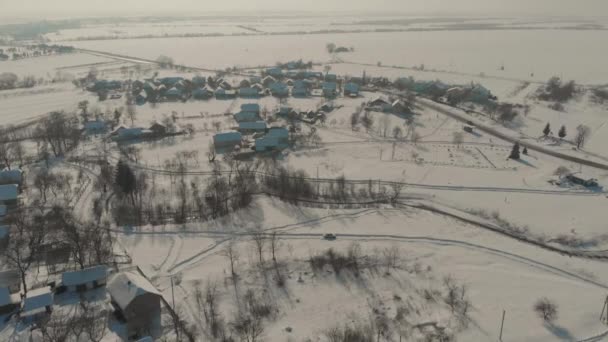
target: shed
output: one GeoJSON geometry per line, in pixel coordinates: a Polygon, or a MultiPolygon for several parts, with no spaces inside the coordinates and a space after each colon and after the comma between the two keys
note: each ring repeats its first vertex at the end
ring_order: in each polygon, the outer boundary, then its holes
{"type": "Polygon", "coordinates": [[[127,327],[130,332],[137,332],[150,330],[160,317],[161,301],[161,294],[145,277],[134,271],[129,271],[116,274],[108,283],[107,290],[111,297],[113,306],[120,311],[127,322],[127,327]]]}
{"type": "Polygon", "coordinates": [[[250,122],[259,121],[260,117],[258,113],[254,112],[246,112],[242,111],[240,112],[235,114],[234,117],[235,121],[240,122],[238,123],[245,122],[250,122]]]}
{"type": "Polygon", "coordinates": [[[217,88],[216,92],[215,90],[215,95],[217,99],[231,99],[236,97],[236,91],[232,90],[227,90],[223,88],[217,88]]]}
{"type": "Polygon", "coordinates": [[[335,97],[337,94],[337,83],[333,82],[323,82],[322,85],[323,95],[326,97],[330,97],[328,98],[335,97]]]}
{"type": "Polygon", "coordinates": [[[31,316],[43,313],[49,313],[51,312],[54,299],[53,293],[50,287],[47,286],[45,287],[28,291],[23,299],[21,307],[21,316],[31,316]]]}
{"type": "Polygon", "coordinates": [[[107,125],[105,121],[99,120],[96,120],[92,121],[88,121],[84,123],[83,127],[86,133],[89,134],[96,134],[105,133],[107,130],[107,125]]]}
{"type": "Polygon", "coordinates": [[[239,95],[242,97],[247,98],[251,98],[260,96],[260,90],[256,88],[252,87],[246,87],[244,88],[240,88],[239,91],[239,95]]]}
{"type": "Polygon", "coordinates": [[[249,103],[245,104],[242,104],[241,107],[241,111],[244,112],[251,112],[259,114],[260,112],[260,105],[256,103],[249,103]]]}
{"type": "Polygon", "coordinates": [[[66,286],[67,290],[72,292],[77,291],[83,291],[105,285],[107,280],[108,269],[106,265],[97,266],[76,271],[64,272],[62,275],[62,286],[66,286]]]}
{"type": "Polygon", "coordinates": [[[5,184],[0,186],[0,204],[3,204],[9,207],[14,206],[17,204],[19,193],[19,186],[16,184],[5,184]]]}
{"type": "Polygon", "coordinates": [[[242,143],[242,134],[239,132],[225,132],[223,133],[219,133],[213,136],[214,144],[215,148],[224,148],[229,147],[231,148],[238,145],[240,146],[242,143]]]}
{"type": "Polygon", "coordinates": [[[260,132],[265,132],[267,127],[266,122],[262,121],[256,121],[254,122],[243,122],[239,123],[239,131],[244,134],[248,134],[260,132]]]}
{"type": "Polygon", "coordinates": [[[22,183],[23,173],[21,169],[12,169],[10,170],[6,169],[2,171],[0,171],[0,185],[9,184],[20,184],[22,183]]]}
{"type": "Polygon", "coordinates": [[[167,127],[164,125],[156,121],[150,126],[149,130],[155,135],[165,135],[167,132],[167,127]]]}
{"type": "Polygon", "coordinates": [[[348,82],[344,87],[344,94],[345,96],[356,97],[359,95],[360,86],[357,84],[352,82],[348,82]]]}

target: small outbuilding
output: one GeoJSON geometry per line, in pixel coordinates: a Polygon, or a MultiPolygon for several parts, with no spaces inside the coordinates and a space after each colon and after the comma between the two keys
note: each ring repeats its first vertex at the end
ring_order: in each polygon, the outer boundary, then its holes
{"type": "Polygon", "coordinates": [[[99,287],[105,285],[107,280],[108,270],[107,266],[103,265],[92,267],[81,270],[66,272],[62,273],[62,280],[61,285],[65,287],[68,292],[81,292],[99,287]]]}
{"type": "Polygon", "coordinates": [[[18,205],[19,187],[17,184],[5,184],[0,186],[0,203],[8,207],[12,207],[18,205]]]}
{"type": "Polygon", "coordinates": [[[219,133],[213,136],[214,145],[216,149],[227,148],[232,148],[235,146],[240,146],[242,143],[242,134],[239,132],[226,132],[222,133],[219,133]]]}
{"type": "Polygon", "coordinates": [[[0,171],[0,185],[11,184],[16,184],[20,185],[22,184],[23,176],[23,172],[21,169],[15,168],[17,169],[7,169],[0,171]]]}
{"type": "Polygon", "coordinates": [[[159,324],[161,307],[161,294],[145,277],[134,271],[117,273],[107,284],[107,290],[111,297],[112,304],[122,315],[126,321],[129,333],[138,332],[136,333],[153,330],[159,324]]]}
{"type": "Polygon", "coordinates": [[[266,122],[262,121],[257,121],[253,122],[243,122],[239,123],[239,126],[238,130],[243,134],[251,134],[261,132],[265,132],[267,127],[266,122]]]}
{"type": "Polygon", "coordinates": [[[20,317],[30,317],[40,315],[40,314],[51,313],[54,300],[54,296],[52,291],[50,287],[47,286],[42,288],[37,289],[29,290],[23,299],[21,306],[20,317]]]}

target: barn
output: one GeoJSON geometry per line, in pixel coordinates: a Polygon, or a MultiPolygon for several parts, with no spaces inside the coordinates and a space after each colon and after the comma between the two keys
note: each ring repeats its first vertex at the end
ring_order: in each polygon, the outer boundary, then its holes
{"type": "Polygon", "coordinates": [[[129,334],[133,333],[146,332],[152,330],[160,323],[161,301],[161,294],[145,277],[134,271],[129,271],[116,274],[107,284],[107,288],[112,300],[112,304],[122,315],[126,321],[129,334]]]}

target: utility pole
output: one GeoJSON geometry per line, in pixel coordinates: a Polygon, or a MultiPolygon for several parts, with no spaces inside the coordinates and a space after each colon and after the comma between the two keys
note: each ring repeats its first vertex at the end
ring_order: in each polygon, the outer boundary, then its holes
{"type": "Polygon", "coordinates": [[[503,311],[501,325],[500,330],[499,341],[502,341],[503,328],[504,324],[505,316],[506,312],[504,309],[503,311]]]}
{"type": "Polygon", "coordinates": [[[607,296],[604,302],[600,316],[600,322],[604,323],[604,324],[608,325],[608,296],[607,296]]]}

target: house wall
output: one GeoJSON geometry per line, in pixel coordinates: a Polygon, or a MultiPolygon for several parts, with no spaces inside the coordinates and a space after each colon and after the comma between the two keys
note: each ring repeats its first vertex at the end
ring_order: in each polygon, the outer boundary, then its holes
{"type": "Polygon", "coordinates": [[[158,295],[147,293],[149,294],[144,294],[137,297],[131,302],[123,312],[125,318],[127,322],[127,328],[129,333],[136,332],[146,332],[154,329],[153,323],[154,324],[160,320],[160,298],[158,295]]]}

